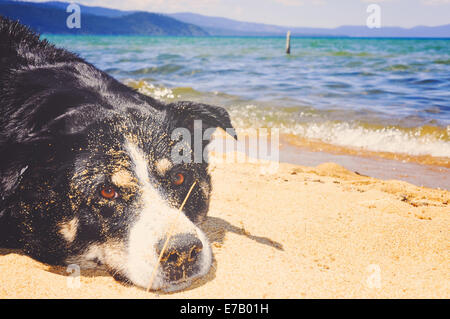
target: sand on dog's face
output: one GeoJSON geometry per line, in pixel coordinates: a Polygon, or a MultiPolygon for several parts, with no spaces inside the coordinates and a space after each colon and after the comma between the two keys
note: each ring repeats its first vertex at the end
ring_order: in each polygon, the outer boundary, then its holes
{"type": "MultiPolygon", "coordinates": [[[[313,168],[282,164],[275,175],[261,175],[259,166],[251,164],[216,164],[212,174],[214,188],[209,216],[203,226],[214,251],[214,266],[210,272],[187,289],[173,294],[162,295],[166,298],[427,298],[450,298],[450,292],[447,278],[449,269],[448,232],[450,221],[448,210],[450,195],[448,191],[420,188],[404,182],[379,180],[354,174],[337,165],[328,164],[313,168]]],[[[156,295],[135,287],[117,283],[108,273],[83,271],[80,278],[81,288],[67,287],[67,273],[65,268],[51,267],[37,262],[28,257],[9,251],[0,255],[0,297],[5,298],[41,297],[60,298],[152,298],[156,295]]]]}
{"type": "Polygon", "coordinates": [[[89,145],[84,153],[76,158],[75,169],[70,185],[71,211],[73,215],[69,221],[61,223],[59,232],[67,242],[67,249],[70,253],[65,260],[66,264],[77,264],[83,269],[96,268],[103,265],[115,276],[140,287],[155,290],[175,291],[187,287],[193,279],[203,276],[209,271],[212,258],[210,245],[205,235],[196,225],[206,215],[210,193],[198,188],[189,193],[189,205],[181,211],[179,207],[193,181],[209,185],[210,180],[204,165],[173,164],[170,159],[171,151],[168,134],[155,136],[141,129],[138,134],[131,132],[130,127],[151,127],[153,122],[126,125],[120,120],[110,120],[105,122],[90,135],[89,145]],[[182,260],[189,261],[178,265],[179,258],[173,262],[159,261],[158,244],[165,239],[171,231],[172,244],[177,236],[189,236],[197,242],[196,247],[173,247],[173,251],[176,256],[182,256],[182,249],[197,250],[182,260]],[[182,174],[183,178],[179,185],[173,184],[173,176],[182,174]],[[158,137],[158,143],[154,142],[158,137]]]}
{"type": "Polygon", "coordinates": [[[81,139],[80,145],[62,160],[53,165],[57,167],[52,175],[38,166],[29,169],[20,186],[22,196],[18,196],[19,216],[14,224],[20,228],[20,235],[16,235],[25,252],[39,260],[55,265],[78,265],[82,270],[105,267],[114,277],[144,288],[156,290],[175,291],[189,286],[192,280],[204,275],[210,270],[212,258],[210,245],[205,235],[197,225],[203,220],[208,210],[210,191],[210,177],[205,163],[173,163],[171,155],[172,142],[169,134],[151,128],[156,127],[170,128],[155,122],[154,117],[138,114],[127,117],[119,115],[95,123],[86,134],[86,139],[81,139]],[[168,242],[169,248],[163,255],[161,246],[171,232],[171,237],[168,242]],[[201,187],[190,188],[194,181],[201,187]],[[177,176],[182,176],[181,183],[177,176]]]}

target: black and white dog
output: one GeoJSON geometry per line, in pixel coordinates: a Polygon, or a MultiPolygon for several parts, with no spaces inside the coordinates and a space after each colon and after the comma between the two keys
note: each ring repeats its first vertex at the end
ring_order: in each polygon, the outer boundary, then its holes
{"type": "Polygon", "coordinates": [[[72,53],[55,47],[22,25],[0,17],[0,247],[19,248],[36,259],[51,264],[78,264],[81,268],[105,266],[115,277],[146,288],[150,285],[153,269],[158,269],[150,289],[172,291],[187,287],[193,279],[204,275],[209,271],[212,260],[211,248],[205,235],[197,226],[205,217],[208,210],[211,186],[207,163],[182,162],[174,164],[172,153],[176,143],[171,137],[174,128],[185,127],[193,134],[194,120],[202,120],[202,130],[218,128],[232,128],[228,113],[219,107],[189,102],[166,104],[132,90],[72,53]],[[158,259],[170,227],[174,231],[159,265],[158,259]],[[196,184],[181,213],[179,208],[195,180],[196,184]]]}

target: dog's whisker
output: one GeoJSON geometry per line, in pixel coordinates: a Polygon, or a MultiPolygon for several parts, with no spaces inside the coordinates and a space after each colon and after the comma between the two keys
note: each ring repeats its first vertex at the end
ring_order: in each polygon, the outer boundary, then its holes
{"type": "MultiPolygon", "coordinates": [[[[172,222],[169,230],[167,234],[166,235],[166,239],[162,248],[156,264],[155,265],[153,270],[152,273],[149,285],[147,288],[148,293],[153,284],[154,279],[156,275],[157,270],[160,263],[163,255],[167,247],[169,241],[172,235],[173,230],[175,226],[175,220],[172,220],[172,222]]],[[[187,194],[178,211],[181,213],[181,212],[185,205],[191,193],[197,182],[198,181],[194,181],[187,194]]],[[[180,215],[178,215],[174,218],[176,218],[180,215]]]]}

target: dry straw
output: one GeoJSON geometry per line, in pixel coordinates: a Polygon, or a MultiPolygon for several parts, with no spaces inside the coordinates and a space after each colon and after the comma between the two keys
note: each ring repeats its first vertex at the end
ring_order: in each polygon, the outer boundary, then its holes
{"type": "MultiPolygon", "coordinates": [[[[148,293],[153,284],[154,279],[156,275],[157,270],[160,263],[163,255],[166,249],[172,235],[173,230],[176,223],[175,224],[175,219],[174,219],[167,234],[166,235],[166,239],[162,249],[159,256],[158,260],[153,269],[149,285],[147,288],[148,293]]],[[[185,204],[190,196],[191,193],[193,189],[197,182],[195,180],[188,192],[184,200],[179,208],[179,212],[181,213],[182,209],[183,209],[185,204]]],[[[179,215],[178,215],[174,218],[178,218],[179,215]]]]}

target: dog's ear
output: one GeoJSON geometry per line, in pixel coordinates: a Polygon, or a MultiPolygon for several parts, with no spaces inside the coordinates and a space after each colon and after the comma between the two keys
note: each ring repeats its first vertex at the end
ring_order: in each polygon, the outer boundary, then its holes
{"type": "Polygon", "coordinates": [[[203,133],[206,129],[213,128],[221,128],[234,138],[237,140],[237,135],[233,126],[232,126],[229,114],[224,108],[201,103],[185,101],[174,103],[168,105],[169,108],[170,120],[172,120],[172,128],[187,128],[192,134],[194,131],[194,120],[201,120],[203,133]]]}

